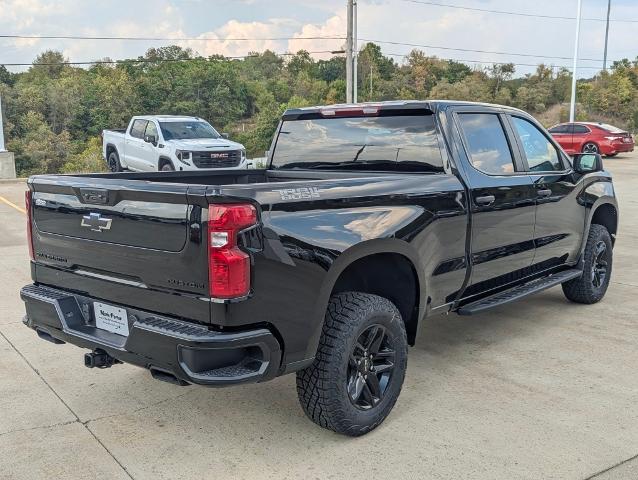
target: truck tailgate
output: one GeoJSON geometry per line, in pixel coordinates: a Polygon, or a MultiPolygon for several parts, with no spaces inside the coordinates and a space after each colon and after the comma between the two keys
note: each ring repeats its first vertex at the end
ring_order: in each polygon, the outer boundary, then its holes
{"type": "Polygon", "coordinates": [[[49,176],[32,178],[29,185],[32,191],[35,280],[46,284],[50,281],[58,287],[78,290],[87,295],[99,296],[108,290],[110,301],[136,307],[173,313],[206,322],[210,320],[209,304],[202,299],[208,295],[208,270],[206,250],[201,238],[202,205],[195,201],[189,204],[189,191],[199,187],[178,184],[102,178],[49,176]],[[197,312],[186,306],[182,302],[196,305],[197,312]]]}

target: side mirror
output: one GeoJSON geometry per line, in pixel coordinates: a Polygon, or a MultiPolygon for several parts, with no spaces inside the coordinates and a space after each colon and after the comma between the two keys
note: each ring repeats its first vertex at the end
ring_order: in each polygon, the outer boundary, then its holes
{"type": "Polygon", "coordinates": [[[225,139],[229,139],[230,137],[228,133],[221,133],[221,136],[225,139]]]}
{"type": "Polygon", "coordinates": [[[573,166],[574,170],[578,173],[584,174],[601,171],[603,170],[602,158],[600,154],[583,153],[581,154],[575,154],[573,161],[573,166]]]}
{"type": "Polygon", "coordinates": [[[145,135],[144,137],[144,141],[151,144],[156,145],[157,141],[155,135],[145,135]]]}

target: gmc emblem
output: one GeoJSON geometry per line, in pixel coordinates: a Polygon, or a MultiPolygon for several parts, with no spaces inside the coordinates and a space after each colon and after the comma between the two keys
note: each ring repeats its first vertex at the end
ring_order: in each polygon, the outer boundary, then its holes
{"type": "Polygon", "coordinates": [[[227,158],[229,154],[225,153],[210,153],[210,158],[212,159],[227,158]]]}

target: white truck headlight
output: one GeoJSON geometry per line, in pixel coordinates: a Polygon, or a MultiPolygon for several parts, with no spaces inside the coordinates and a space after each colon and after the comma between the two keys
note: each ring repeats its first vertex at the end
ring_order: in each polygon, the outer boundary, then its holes
{"type": "Polygon", "coordinates": [[[192,156],[192,152],[188,151],[175,150],[175,154],[178,160],[186,165],[192,165],[188,162],[191,161],[192,156]]]}

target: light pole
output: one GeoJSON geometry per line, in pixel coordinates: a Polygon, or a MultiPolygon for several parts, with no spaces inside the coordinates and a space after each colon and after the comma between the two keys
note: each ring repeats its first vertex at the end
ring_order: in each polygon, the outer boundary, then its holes
{"type": "Polygon", "coordinates": [[[578,55],[579,45],[579,38],[580,32],[581,18],[582,0],[578,0],[577,8],[576,27],[575,42],[572,75],[571,100],[570,109],[570,122],[574,122],[575,118],[576,98],[577,76],[578,55]]]}
{"type": "Polygon", "coordinates": [[[611,4],[611,0],[608,0],[608,4],[606,22],[605,40],[604,53],[603,69],[605,72],[607,68],[607,64],[608,42],[609,32],[610,16],[611,4]]]}
{"type": "Polygon", "coordinates": [[[358,22],[357,17],[358,13],[358,9],[357,0],[354,0],[353,3],[353,103],[358,103],[358,47],[357,38],[358,34],[357,30],[358,22]]]}
{"type": "Polygon", "coordinates": [[[346,51],[346,102],[350,104],[353,99],[353,4],[353,0],[348,0],[347,7],[347,28],[346,51]]]}

